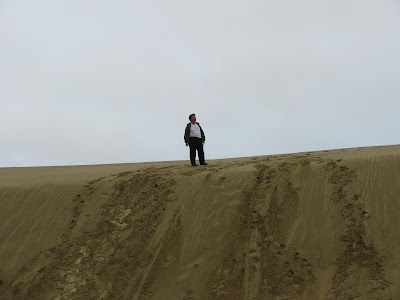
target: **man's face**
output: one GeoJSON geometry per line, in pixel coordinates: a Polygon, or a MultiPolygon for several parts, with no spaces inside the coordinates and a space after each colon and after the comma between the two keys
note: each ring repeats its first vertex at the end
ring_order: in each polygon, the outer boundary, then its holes
{"type": "Polygon", "coordinates": [[[192,123],[196,122],[196,116],[194,115],[192,116],[191,117],[191,121],[192,123]]]}

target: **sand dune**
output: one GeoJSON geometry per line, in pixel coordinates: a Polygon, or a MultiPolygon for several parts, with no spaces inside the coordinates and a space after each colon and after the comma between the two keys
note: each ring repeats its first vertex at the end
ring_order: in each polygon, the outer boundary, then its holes
{"type": "Polygon", "coordinates": [[[0,168],[0,299],[400,299],[400,218],[400,146],[384,146],[209,161],[209,166],[193,168],[186,162],[174,162],[66,167],[0,168]]]}

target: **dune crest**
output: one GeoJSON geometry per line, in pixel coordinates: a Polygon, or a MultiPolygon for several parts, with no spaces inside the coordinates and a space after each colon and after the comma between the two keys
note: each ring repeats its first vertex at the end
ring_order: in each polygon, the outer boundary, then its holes
{"type": "Polygon", "coordinates": [[[400,238],[399,234],[400,146],[384,146],[209,161],[209,166],[193,168],[184,162],[41,168],[0,168],[0,230],[0,298],[5,299],[350,299],[400,299],[400,238]]]}

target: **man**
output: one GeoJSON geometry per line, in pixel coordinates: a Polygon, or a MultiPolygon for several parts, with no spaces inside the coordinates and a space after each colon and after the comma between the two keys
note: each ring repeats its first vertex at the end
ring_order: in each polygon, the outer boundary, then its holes
{"type": "Polygon", "coordinates": [[[184,138],[186,146],[190,146],[190,158],[192,166],[197,166],[195,161],[196,155],[196,149],[199,157],[200,165],[208,165],[205,162],[204,155],[203,146],[205,142],[205,136],[200,124],[196,122],[196,115],[192,113],[189,117],[190,122],[186,126],[184,138]]]}

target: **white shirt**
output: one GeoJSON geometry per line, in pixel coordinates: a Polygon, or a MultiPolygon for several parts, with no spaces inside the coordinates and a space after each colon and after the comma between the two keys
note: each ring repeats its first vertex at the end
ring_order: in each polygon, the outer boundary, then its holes
{"type": "Polygon", "coordinates": [[[200,128],[197,124],[191,124],[190,131],[190,137],[193,137],[202,138],[200,128]]]}

